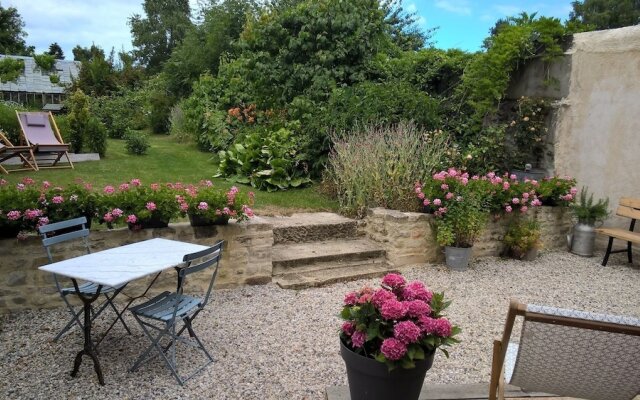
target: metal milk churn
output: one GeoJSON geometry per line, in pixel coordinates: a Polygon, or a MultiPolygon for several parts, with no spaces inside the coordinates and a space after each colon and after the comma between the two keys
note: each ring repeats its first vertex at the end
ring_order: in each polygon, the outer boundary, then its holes
{"type": "Polygon", "coordinates": [[[592,225],[582,223],[578,223],[574,225],[572,233],[567,237],[570,250],[573,254],[590,257],[593,256],[595,241],[595,227],[592,225]]]}

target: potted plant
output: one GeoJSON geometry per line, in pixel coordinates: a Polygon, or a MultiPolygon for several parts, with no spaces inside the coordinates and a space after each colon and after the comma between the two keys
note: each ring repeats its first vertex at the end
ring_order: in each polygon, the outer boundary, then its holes
{"type": "Polygon", "coordinates": [[[199,186],[191,185],[187,186],[185,190],[185,194],[177,197],[181,213],[186,214],[189,218],[191,226],[223,225],[227,224],[230,218],[234,218],[240,222],[254,216],[250,206],[252,206],[254,197],[251,191],[248,196],[243,194],[234,186],[227,191],[221,189],[216,187],[209,181],[202,181],[199,186]]]}
{"type": "Polygon", "coordinates": [[[443,293],[433,293],[420,281],[407,282],[401,274],[389,273],[382,279],[381,288],[377,289],[366,286],[359,291],[348,293],[345,297],[341,317],[345,320],[340,331],[341,354],[346,364],[351,400],[404,399],[418,399],[427,370],[432,366],[436,349],[440,348],[448,358],[448,353],[443,347],[452,345],[459,342],[455,337],[461,330],[444,317],[443,312],[451,302],[445,302],[443,293]]]}
{"type": "Polygon", "coordinates": [[[577,202],[571,204],[570,209],[578,222],[573,226],[572,231],[567,238],[570,251],[575,254],[588,257],[593,256],[593,252],[595,243],[595,224],[604,220],[609,215],[608,206],[609,202],[608,198],[600,199],[594,203],[593,194],[588,194],[588,187],[583,187],[581,191],[577,202]]]}
{"type": "Polygon", "coordinates": [[[32,230],[49,222],[46,216],[46,210],[40,202],[42,189],[37,187],[33,179],[26,177],[20,183],[14,184],[10,184],[6,179],[0,179],[0,238],[11,238],[20,237],[18,234],[23,231],[32,230]]]}
{"type": "Polygon", "coordinates": [[[535,259],[541,245],[540,238],[540,227],[538,221],[533,218],[522,218],[517,216],[510,221],[503,241],[507,249],[507,254],[516,259],[531,261],[535,259]]]}
{"type": "MultiPolygon", "coordinates": [[[[75,183],[64,188],[60,187],[52,187],[44,193],[44,197],[41,197],[41,202],[46,211],[50,223],[66,220],[83,216],[87,217],[87,227],[90,228],[92,220],[95,215],[97,207],[97,195],[91,190],[91,185],[75,183]]],[[[43,186],[49,186],[48,182],[44,181],[43,186]]]]}

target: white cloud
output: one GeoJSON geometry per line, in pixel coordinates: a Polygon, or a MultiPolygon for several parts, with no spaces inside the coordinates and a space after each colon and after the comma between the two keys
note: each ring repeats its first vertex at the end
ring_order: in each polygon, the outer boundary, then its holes
{"type": "Polygon", "coordinates": [[[446,11],[462,15],[471,15],[472,11],[469,1],[465,0],[439,0],[435,2],[435,6],[446,11]]]}
{"type": "Polygon", "coordinates": [[[417,12],[417,7],[415,3],[411,3],[406,6],[406,11],[410,13],[414,13],[417,12]]]}

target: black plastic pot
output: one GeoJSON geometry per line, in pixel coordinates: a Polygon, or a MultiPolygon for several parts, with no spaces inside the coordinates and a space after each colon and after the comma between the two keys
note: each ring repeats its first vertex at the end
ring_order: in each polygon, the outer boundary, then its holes
{"type": "Polygon", "coordinates": [[[150,229],[164,228],[168,227],[169,219],[163,219],[157,216],[153,216],[147,219],[142,219],[138,220],[135,224],[128,223],[129,230],[150,229]]]}
{"type": "Polygon", "coordinates": [[[425,359],[416,361],[416,367],[412,369],[405,369],[399,368],[389,371],[387,365],[370,358],[359,355],[349,349],[340,340],[341,353],[346,365],[351,400],[417,400],[420,395],[426,373],[431,367],[433,363],[435,351],[427,354],[425,359]]]}
{"type": "Polygon", "coordinates": [[[195,214],[188,214],[191,226],[199,226],[222,225],[227,225],[229,221],[229,216],[225,215],[220,216],[216,218],[210,218],[195,214]]]}

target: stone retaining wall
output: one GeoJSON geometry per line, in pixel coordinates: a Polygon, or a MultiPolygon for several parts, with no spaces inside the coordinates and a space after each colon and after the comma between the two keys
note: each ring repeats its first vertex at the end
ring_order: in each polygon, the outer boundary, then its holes
{"type": "MultiPolygon", "coordinates": [[[[270,282],[272,274],[271,249],[273,242],[273,233],[272,226],[258,218],[251,221],[238,224],[231,222],[225,226],[198,227],[194,228],[187,223],[171,224],[168,228],[158,229],[149,229],[132,232],[125,228],[105,231],[92,231],[90,237],[92,251],[98,251],[157,237],[172,239],[206,245],[211,245],[220,240],[225,240],[225,248],[216,284],[217,288],[227,288],[247,284],[262,284],[270,282]]],[[[10,240],[0,240],[0,313],[12,312],[24,309],[57,307],[63,305],[56,290],[52,275],[38,270],[38,267],[49,263],[39,237],[31,237],[24,241],[10,240]]],[[[84,249],[80,241],[55,247],[55,260],[65,259],[83,254],[84,249]]],[[[175,289],[176,281],[175,271],[171,270],[163,273],[153,289],[152,293],[175,289]]],[[[123,294],[129,296],[138,296],[152,279],[148,278],[132,282],[124,289],[123,294]]],[[[199,279],[195,279],[188,283],[195,286],[194,290],[205,290],[209,282],[204,274],[199,279]]],[[[64,280],[64,286],[71,285],[70,280],[64,280]]]]}
{"type": "MultiPolygon", "coordinates": [[[[399,267],[412,264],[435,262],[441,262],[444,258],[441,248],[437,244],[431,229],[430,224],[434,217],[429,214],[402,212],[380,208],[369,209],[368,214],[359,226],[360,231],[383,247],[387,252],[387,260],[391,267],[399,267]]],[[[561,248],[566,246],[566,235],[569,231],[572,224],[569,213],[562,207],[541,207],[535,210],[535,215],[540,223],[542,233],[543,249],[561,248]]],[[[489,256],[498,256],[503,250],[502,240],[506,230],[506,221],[498,219],[492,219],[488,223],[484,232],[474,246],[473,251],[474,257],[489,256]]]]}

